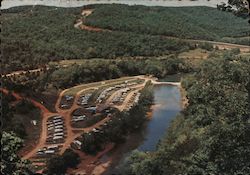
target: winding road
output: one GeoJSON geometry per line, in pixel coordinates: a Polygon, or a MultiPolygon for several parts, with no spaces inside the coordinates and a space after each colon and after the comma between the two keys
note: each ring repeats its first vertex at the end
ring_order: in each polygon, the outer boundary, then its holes
{"type": "MultiPolygon", "coordinates": [[[[62,148],[61,147],[60,154],[61,154],[68,148],[69,148],[72,142],[84,132],[88,132],[94,129],[92,128],[98,128],[102,124],[103,124],[111,118],[107,117],[90,127],[84,128],[73,128],[71,125],[71,113],[78,108],[77,102],[79,99],[81,94],[89,90],[93,89],[93,86],[87,87],[80,90],[75,94],[74,100],[73,104],[70,109],[60,109],[60,103],[65,93],[68,89],[63,90],[59,95],[54,109],[58,112],[54,113],[48,110],[45,106],[38,102],[30,98],[24,97],[18,93],[12,92],[10,93],[18,100],[27,99],[31,101],[34,105],[41,110],[42,118],[42,127],[39,139],[37,144],[27,153],[21,158],[26,159],[31,159],[35,156],[38,149],[48,146],[46,143],[47,134],[47,122],[48,118],[54,115],[61,115],[65,120],[65,124],[66,128],[67,136],[62,148]]],[[[129,92],[124,101],[122,105],[116,106],[119,110],[124,110],[128,105],[132,95],[140,90],[145,86],[148,81],[150,81],[154,84],[164,84],[179,85],[178,83],[166,82],[157,82],[155,78],[141,75],[140,76],[128,77],[127,78],[141,79],[145,81],[141,84],[130,86],[133,90],[129,92]]],[[[106,103],[110,102],[116,91],[111,94],[109,98],[107,99],[106,103]]],[[[2,88],[0,90],[1,91],[6,94],[8,94],[9,90],[2,88]]],[[[34,162],[34,165],[40,165],[40,162],[34,162]]],[[[98,87],[104,86],[105,84],[100,83],[98,87]]],[[[113,80],[109,80],[112,82],[107,85],[114,84],[113,80]]],[[[62,145],[60,144],[52,144],[55,145],[62,145]]]]}
{"type": "MultiPolygon", "coordinates": [[[[187,42],[195,43],[199,44],[200,43],[208,43],[213,45],[213,47],[217,47],[221,50],[229,50],[235,48],[239,48],[241,52],[250,52],[250,46],[245,45],[234,44],[230,43],[221,42],[205,40],[186,39],[171,36],[159,35],[155,35],[151,34],[154,36],[160,36],[167,39],[180,39],[187,42]]],[[[82,18],[78,19],[76,24],[73,26],[76,28],[83,30],[91,31],[96,32],[112,32],[117,30],[111,30],[97,27],[89,26],[85,24],[84,23],[86,17],[90,15],[91,15],[94,10],[95,9],[84,9],[81,14],[82,14],[82,18]]],[[[250,43],[248,44],[250,45],[250,43]]]]}
{"type": "MultiPolygon", "coordinates": [[[[21,96],[20,94],[13,92],[10,93],[17,99],[15,100],[20,100],[25,99],[31,101],[35,107],[39,108],[41,110],[42,118],[42,127],[40,135],[39,140],[35,147],[31,148],[33,149],[23,156],[23,159],[28,159],[32,157],[36,152],[39,148],[43,147],[45,143],[47,135],[47,131],[46,124],[47,120],[50,116],[56,114],[51,112],[48,109],[40,103],[36,101],[33,99],[21,96]]],[[[1,87],[0,91],[4,92],[2,93],[8,94],[9,92],[9,90],[2,88],[1,87]]]]}

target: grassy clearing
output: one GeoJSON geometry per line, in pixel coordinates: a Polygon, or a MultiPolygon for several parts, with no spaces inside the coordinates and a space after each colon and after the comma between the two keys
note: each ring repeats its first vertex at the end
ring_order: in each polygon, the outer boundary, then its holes
{"type": "MultiPolygon", "coordinates": [[[[89,101],[90,101],[90,105],[92,103],[95,103],[96,100],[103,90],[107,89],[109,87],[119,84],[120,84],[124,81],[118,81],[120,82],[113,83],[103,86],[94,92],[91,97],[89,101]]],[[[144,82],[144,80],[138,79],[132,79],[127,81],[130,83],[134,83],[134,82],[139,84],[144,82]]],[[[111,90],[103,100],[104,101],[105,101],[116,91],[118,90],[112,90],[112,92],[111,90]]]]}
{"type": "Polygon", "coordinates": [[[90,93],[93,93],[95,91],[93,90],[85,90],[87,91],[83,91],[83,92],[79,94],[82,95],[90,93]]]}
{"type": "Polygon", "coordinates": [[[121,83],[128,80],[132,80],[136,78],[133,77],[123,77],[121,78],[109,80],[98,82],[90,83],[76,86],[67,90],[64,94],[65,95],[74,95],[78,92],[85,89],[90,88],[95,88],[99,87],[98,88],[102,87],[102,88],[111,86],[112,85],[120,84],[121,83]]]}
{"type": "Polygon", "coordinates": [[[112,59],[105,59],[95,58],[90,59],[92,60],[88,59],[77,59],[67,60],[63,60],[56,62],[51,62],[48,64],[52,65],[67,66],[69,66],[75,64],[80,65],[85,64],[91,62],[95,62],[95,61],[97,62],[101,60],[102,61],[109,61],[112,59]]]}
{"type": "Polygon", "coordinates": [[[246,57],[250,57],[250,53],[242,53],[239,55],[246,57]]]}
{"type": "Polygon", "coordinates": [[[199,49],[192,50],[186,51],[188,52],[183,52],[178,55],[180,58],[187,58],[202,59],[206,59],[211,52],[203,49],[197,48],[199,49]]]}

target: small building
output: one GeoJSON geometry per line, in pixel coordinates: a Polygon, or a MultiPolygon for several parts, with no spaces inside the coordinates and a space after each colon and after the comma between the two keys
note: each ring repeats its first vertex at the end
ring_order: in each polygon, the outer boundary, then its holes
{"type": "Polygon", "coordinates": [[[62,116],[54,116],[53,119],[62,119],[62,116]]]}
{"type": "Polygon", "coordinates": [[[37,121],[35,120],[31,120],[31,122],[35,127],[37,125],[37,121]]]}
{"type": "Polygon", "coordinates": [[[64,120],[61,119],[53,119],[53,123],[59,122],[64,120]]]}
{"type": "Polygon", "coordinates": [[[58,128],[60,129],[55,129],[54,131],[55,133],[59,132],[63,132],[63,129],[62,129],[58,128]]]}
{"type": "Polygon", "coordinates": [[[83,142],[81,142],[78,140],[74,140],[73,143],[77,150],[78,148],[80,151],[82,143],[83,142]]]}
{"type": "Polygon", "coordinates": [[[40,156],[45,154],[45,152],[43,151],[38,151],[37,150],[36,155],[40,155],[40,156]]]}
{"type": "Polygon", "coordinates": [[[69,101],[73,99],[73,96],[69,95],[66,95],[65,97],[66,101],[69,101]]]}
{"type": "Polygon", "coordinates": [[[43,153],[48,154],[55,154],[55,150],[47,150],[43,153]]]}
{"type": "Polygon", "coordinates": [[[53,146],[48,146],[47,149],[49,150],[53,149],[51,150],[55,150],[59,149],[59,146],[58,145],[51,145],[53,146]]]}
{"type": "Polygon", "coordinates": [[[62,132],[58,132],[60,133],[56,133],[53,135],[54,137],[59,136],[64,136],[64,133],[62,132]]]}
{"type": "Polygon", "coordinates": [[[58,125],[53,128],[57,129],[61,129],[65,126],[61,125],[58,125]]]}
{"type": "Polygon", "coordinates": [[[66,104],[61,104],[61,108],[67,108],[69,106],[66,104]]]}
{"type": "Polygon", "coordinates": [[[54,139],[52,140],[62,140],[63,138],[63,136],[56,136],[52,138],[54,139]]]}
{"type": "Polygon", "coordinates": [[[63,125],[63,122],[58,122],[53,124],[56,125],[54,126],[63,125]]]}

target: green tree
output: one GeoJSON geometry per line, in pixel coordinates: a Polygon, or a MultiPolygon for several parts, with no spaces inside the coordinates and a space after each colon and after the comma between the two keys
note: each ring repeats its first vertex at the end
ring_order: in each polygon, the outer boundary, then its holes
{"type": "Polygon", "coordinates": [[[80,162],[80,158],[78,154],[76,153],[71,149],[66,149],[64,153],[63,152],[62,156],[64,160],[65,165],[68,167],[72,168],[76,167],[79,162],[80,162]]]}
{"type": "Polygon", "coordinates": [[[31,174],[28,167],[29,165],[27,161],[21,160],[21,159],[17,154],[18,149],[22,146],[23,141],[13,133],[2,132],[1,147],[1,151],[2,149],[1,158],[1,172],[6,175],[26,175],[31,174]]]}
{"type": "Polygon", "coordinates": [[[63,158],[64,157],[57,155],[59,156],[55,156],[50,159],[49,160],[47,163],[47,173],[50,175],[60,175],[65,174],[65,173],[67,169],[66,165],[65,167],[65,162],[63,158]]]}

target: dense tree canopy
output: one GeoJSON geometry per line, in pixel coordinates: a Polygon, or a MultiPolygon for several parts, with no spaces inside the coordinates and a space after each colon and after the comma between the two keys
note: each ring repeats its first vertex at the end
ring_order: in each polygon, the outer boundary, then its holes
{"type": "Polygon", "coordinates": [[[21,160],[19,156],[17,154],[18,149],[22,146],[22,140],[13,133],[2,132],[1,145],[1,173],[8,175],[8,174],[17,175],[27,175],[32,174],[28,169],[28,162],[26,161],[21,160]]]}
{"type": "Polygon", "coordinates": [[[31,102],[27,100],[15,101],[15,98],[10,94],[7,95],[3,94],[2,105],[3,110],[2,121],[2,129],[5,131],[9,132],[13,132],[19,137],[23,139],[27,137],[27,135],[26,128],[29,127],[31,119],[32,120],[39,120],[40,116],[40,112],[31,102]],[[16,105],[10,105],[14,103],[16,105]]]}
{"type": "Polygon", "coordinates": [[[244,58],[224,55],[224,57],[209,60],[204,63],[200,71],[195,75],[185,79],[181,84],[186,88],[189,101],[189,106],[184,110],[182,114],[175,119],[167,133],[166,137],[162,140],[156,152],[150,153],[135,153],[132,157],[128,159],[126,165],[129,167],[125,170],[132,174],[139,175],[145,174],[150,175],[159,174],[157,175],[186,174],[221,174],[225,175],[238,174],[250,174],[250,156],[249,121],[250,112],[249,108],[250,104],[249,98],[250,66],[250,59],[246,57],[244,58]]]}
{"type": "Polygon", "coordinates": [[[79,162],[80,164],[80,158],[78,154],[76,153],[71,149],[66,149],[64,153],[61,155],[59,155],[55,156],[48,160],[47,165],[47,169],[46,173],[48,173],[50,175],[58,175],[65,174],[68,167],[69,168],[74,168],[76,167],[79,162]]]}
{"type": "Polygon", "coordinates": [[[130,109],[132,110],[121,112],[116,112],[112,114],[111,119],[108,123],[108,125],[102,127],[102,132],[94,133],[95,132],[84,133],[82,136],[83,143],[81,149],[83,151],[90,154],[94,154],[101,150],[106,143],[121,143],[125,141],[126,139],[126,135],[136,130],[142,126],[146,119],[146,114],[149,110],[149,108],[153,103],[153,97],[152,84],[148,83],[145,88],[141,91],[141,95],[137,104],[130,109]]]}
{"type": "Polygon", "coordinates": [[[155,76],[159,78],[163,78],[167,75],[170,75],[178,73],[186,73],[190,72],[194,70],[193,65],[186,61],[177,57],[173,56],[168,56],[157,59],[156,57],[152,58],[135,59],[131,58],[127,59],[126,58],[116,59],[99,59],[83,60],[77,64],[70,64],[66,67],[62,67],[56,68],[52,65],[48,71],[43,72],[36,75],[29,74],[26,76],[16,76],[11,78],[7,78],[4,85],[10,89],[24,93],[31,93],[30,89],[35,92],[40,92],[46,90],[52,86],[58,89],[62,89],[73,86],[78,84],[104,80],[121,77],[122,76],[131,76],[145,74],[150,74],[155,76]],[[22,81],[25,79],[25,82],[22,81]],[[22,84],[18,83],[22,82],[22,84]]]}
{"type": "Polygon", "coordinates": [[[27,6],[25,7],[18,7],[5,10],[1,16],[3,30],[2,30],[1,34],[3,58],[2,62],[4,66],[2,71],[9,71],[21,69],[27,69],[48,63],[49,61],[67,59],[100,58],[115,58],[119,56],[136,56],[140,55],[145,56],[151,56],[162,55],[187,49],[189,48],[189,44],[175,39],[168,39],[157,36],[151,36],[143,34],[137,34],[129,32],[93,32],[81,30],[74,27],[74,24],[81,14],[81,8],[60,8],[40,6],[27,6]]]}
{"type": "Polygon", "coordinates": [[[172,36],[183,38],[214,40],[221,41],[228,37],[232,38],[232,42],[248,44],[247,40],[240,39],[240,37],[249,36],[250,29],[249,28],[246,20],[236,17],[232,14],[225,12],[219,11],[214,8],[208,7],[156,7],[136,6],[120,5],[115,4],[111,5],[107,5],[97,6],[92,14],[86,18],[86,23],[89,25],[119,31],[127,31],[150,34],[172,36]]]}

